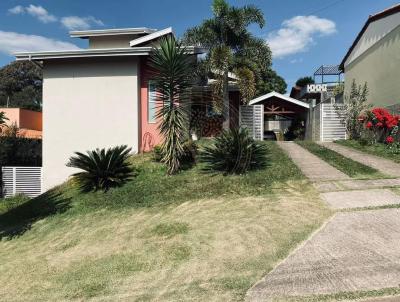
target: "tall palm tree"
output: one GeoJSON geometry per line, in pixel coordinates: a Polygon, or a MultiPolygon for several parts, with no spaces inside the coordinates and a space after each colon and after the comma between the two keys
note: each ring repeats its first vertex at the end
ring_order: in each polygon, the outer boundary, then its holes
{"type": "Polygon", "coordinates": [[[242,48],[248,40],[252,39],[252,35],[247,29],[250,24],[257,24],[261,28],[266,24],[261,10],[251,5],[247,5],[239,8],[231,6],[224,0],[214,0],[212,7],[214,17],[206,20],[200,25],[190,29],[186,32],[184,37],[185,43],[196,44],[200,44],[210,50],[208,59],[212,69],[217,70],[217,93],[219,93],[223,103],[222,107],[224,112],[224,129],[229,128],[229,103],[228,76],[229,70],[233,70],[233,63],[232,56],[242,48]]]}
{"type": "Polygon", "coordinates": [[[155,82],[157,93],[163,104],[158,110],[157,117],[161,120],[159,128],[160,132],[164,139],[161,148],[162,156],[162,160],[167,166],[167,174],[175,174],[180,168],[180,159],[183,153],[183,143],[187,135],[187,115],[185,111],[185,105],[190,97],[190,93],[187,89],[190,87],[193,70],[190,57],[187,52],[186,48],[176,41],[172,35],[161,40],[159,45],[155,46],[150,57],[150,65],[154,70],[152,77],[155,82]]]}

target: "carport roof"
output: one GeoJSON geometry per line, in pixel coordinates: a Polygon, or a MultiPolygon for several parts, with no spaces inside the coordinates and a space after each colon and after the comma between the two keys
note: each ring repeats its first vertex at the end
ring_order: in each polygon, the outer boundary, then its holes
{"type": "Polygon", "coordinates": [[[278,98],[291,103],[301,106],[305,108],[309,108],[310,107],[309,104],[304,102],[290,97],[279,93],[274,91],[274,92],[269,93],[261,96],[254,99],[249,102],[249,105],[254,105],[268,100],[274,98],[278,98]]]}

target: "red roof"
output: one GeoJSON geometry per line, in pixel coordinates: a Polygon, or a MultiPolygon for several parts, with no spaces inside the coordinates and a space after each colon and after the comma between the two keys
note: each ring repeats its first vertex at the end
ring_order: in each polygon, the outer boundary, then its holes
{"type": "Polygon", "coordinates": [[[368,27],[370,23],[386,17],[397,13],[400,12],[400,3],[397,4],[373,15],[370,15],[368,19],[364,25],[361,31],[360,31],[352,45],[346,54],[340,65],[340,68],[343,72],[344,68],[344,64],[361,38],[368,27]]]}

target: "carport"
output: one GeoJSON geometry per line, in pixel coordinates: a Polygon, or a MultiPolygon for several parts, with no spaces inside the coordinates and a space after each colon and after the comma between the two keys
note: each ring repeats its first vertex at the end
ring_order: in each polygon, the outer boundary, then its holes
{"type": "Polygon", "coordinates": [[[253,135],[254,139],[264,140],[271,132],[275,133],[276,137],[281,138],[288,131],[290,126],[295,123],[306,125],[309,111],[309,104],[282,94],[276,92],[272,92],[256,98],[250,101],[248,106],[240,106],[240,119],[241,125],[247,127],[253,135]]]}

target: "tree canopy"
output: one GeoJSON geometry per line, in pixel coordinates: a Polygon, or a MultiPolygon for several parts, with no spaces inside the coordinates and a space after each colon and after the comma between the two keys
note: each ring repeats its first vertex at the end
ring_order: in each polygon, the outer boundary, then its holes
{"type": "MultiPolygon", "coordinates": [[[[281,93],[285,93],[287,86],[285,82],[272,68],[271,50],[264,40],[256,37],[248,30],[248,25],[255,24],[262,28],[265,24],[264,16],[261,10],[254,6],[250,5],[239,7],[230,6],[225,0],[214,0],[212,8],[214,14],[213,18],[204,20],[201,24],[187,30],[184,36],[184,42],[188,44],[201,45],[210,49],[205,60],[208,64],[209,68],[215,68],[215,57],[219,54],[219,63],[226,66],[229,71],[237,72],[247,76],[247,83],[249,78],[249,70],[253,73],[254,83],[254,88],[250,87],[250,91],[254,90],[255,96],[260,95],[270,92],[274,90],[281,93]],[[229,57],[221,58],[221,47],[229,48],[229,57]]],[[[203,71],[208,70],[203,65],[203,71]]]]}
{"type": "Polygon", "coordinates": [[[43,77],[41,68],[31,62],[25,61],[17,61],[0,68],[0,106],[18,107],[36,110],[41,110],[42,98],[42,82],[43,77]]]}
{"type": "Polygon", "coordinates": [[[302,77],[297,80],[296,82],[296,86],[303,87],[304,87],[309,84],[314,84],[315,82],[313,78],[309,76],[305,76],[307,77],[302,77]]]}

